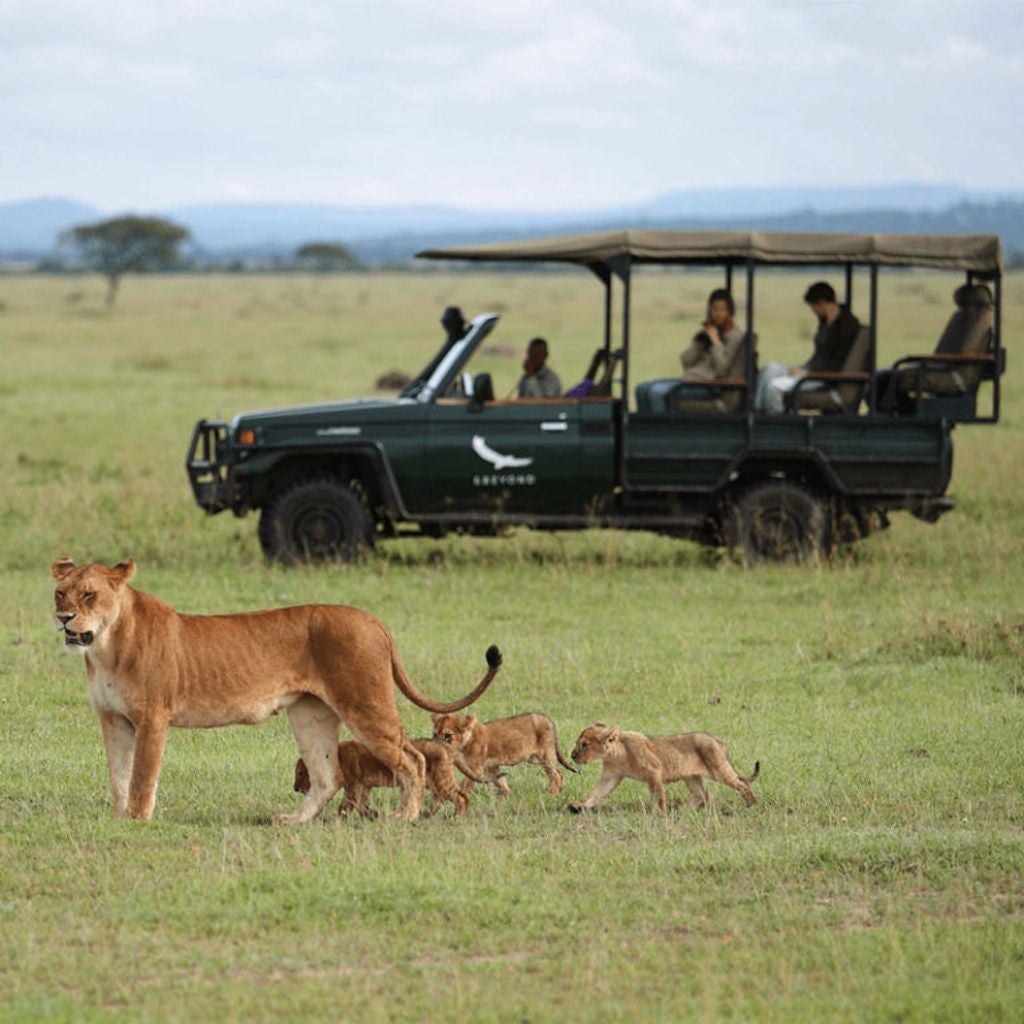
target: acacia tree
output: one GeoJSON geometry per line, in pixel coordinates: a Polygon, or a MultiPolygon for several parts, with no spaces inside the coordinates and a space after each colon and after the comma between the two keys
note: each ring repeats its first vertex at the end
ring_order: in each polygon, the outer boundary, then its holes
{"type": "Polygon", "coordinates": [[[62,234],[61,242],[77,249],[83,261],[108,278],[107,306],[114,305],[121,278],[125,273],[163,270],[174,266],[179,258],[179,247],[190,237],[187,229],[163,218],[128,215],[72,228],[62,234]]]}
{"type": "Polygon", "coordinates": [[[309,242],[298,248],[295,253],[295,258],[298,263],[312,265],[315,270],[325,272],[343,269],[350,269],[357,266],[358,262],[349,248],[341,243],[319,242],[309,242]]]}

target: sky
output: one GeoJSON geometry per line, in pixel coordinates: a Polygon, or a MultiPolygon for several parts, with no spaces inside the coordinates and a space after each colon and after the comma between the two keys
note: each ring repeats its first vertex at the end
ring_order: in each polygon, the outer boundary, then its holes
{"type": "Polygon", "coordinates": [[[110,210],[228,201],[319,202],[362,205],[448,204],[477,209],[581,210],[639,201],[679,188],[953,182],[971,188],[1024,187],[1024,0],[333,0],[41,0],[0,0],[0,201],[63,195],[110,210]]]}

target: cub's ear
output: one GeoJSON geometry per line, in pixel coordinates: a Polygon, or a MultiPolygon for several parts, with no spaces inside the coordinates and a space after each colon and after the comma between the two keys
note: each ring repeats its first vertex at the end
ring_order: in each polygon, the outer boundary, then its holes
{"type": "Polygon", "coordinates": [[[470,714],[463,719],[463,723],[465,728],[471,728],[478,724],[479,720],[475,715],[470,714]]]}
{"type": "Polygon", "coordinates": [[[70,558],[65,556],[55,560],[51,567],[51,574],[55,580],[59,580],[63,578],[75,567],[75,562],[70,558]]]}
{"type": "Polygon", "coordinates": [[[119,563],[108,571],[117,578],[119,583],[127,583],[134,577],[136,569],[136,564],[134,560],[130,558],[127,561],[119,563]]]}
{"type": "Polygon", "coordinates": [[[621,732],[620,727],[616,725],[609,728],[603,738],[605,742],[610,743],[619,741],[621,737],[621,732]]]}
{"type": "Polygon", "coordinates": [[[443,718],[443,715],[436,713],[431,713],[430,717],[435,730],[443,718]]]}

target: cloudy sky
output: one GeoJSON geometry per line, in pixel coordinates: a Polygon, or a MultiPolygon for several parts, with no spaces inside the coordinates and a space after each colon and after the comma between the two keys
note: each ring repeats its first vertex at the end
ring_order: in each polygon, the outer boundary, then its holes
{"type": "Polygon", "coordinates": [[[40,0],[0,0],[0,201],[59,194],[114,210],[233,199],[371,204],[446,203],[482,208],[569,209],[613,205],[687,187],[953,182],[972,187],[1024,187],[1024,0],[306,0],[40,0]]]}

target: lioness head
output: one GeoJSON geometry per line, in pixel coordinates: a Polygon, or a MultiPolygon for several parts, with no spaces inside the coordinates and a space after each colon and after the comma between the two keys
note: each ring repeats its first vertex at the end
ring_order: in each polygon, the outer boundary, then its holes
{"type": "Polygon", "coordinates": [[[469,741],[474,727],[478,720],[474,715],[462,716],[451,714],[436,714],[431,716],[434,729],[433,738],[454,750],[459,750],[469,741]]]}
{"type": "Polygon", "coordinates": [[[593,760],[600,760],[607,756],[611,749],[620,740],[620,730],[618,726],[607,726],[602,723],[596,723],[583,730],[576,742],[571,755],[573,761],[580,764],[585,764],[593,760]]]}
{"type": "Polygon", "coordinates": [[[115,622],[119,616],[125,586],[134,575],[135,565],[133,559],[110,568],[99,564],[77,566],[70,558],[59,558],[53,564],[50,571],[57,582],[55,593],[55,621],[57,628],[64,633],[65,649],[73,652],[85,650],[115,622]]]}

